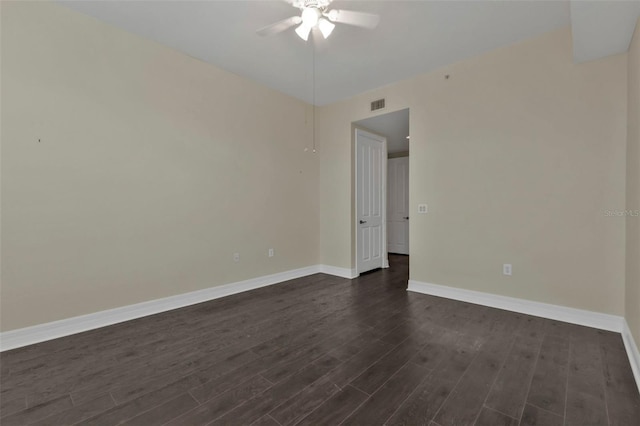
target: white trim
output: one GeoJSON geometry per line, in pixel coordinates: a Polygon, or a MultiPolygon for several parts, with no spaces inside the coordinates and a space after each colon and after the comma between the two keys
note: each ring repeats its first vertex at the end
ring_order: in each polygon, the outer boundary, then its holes
{"type": "Polygon", "coordinates": [[[154,300],[47,323],[0,333],[0,351],[4,351],[107,326],[126,321],[175,309],[223,297],[279,283],[285,281],[310,275],[321,272],[334,275],[335,271],[316,265],[283,272],[247,280],[154,300]]]}
{"type": "MultiPolygon", "coordinates": [[[[247,291],[318,273],[323,273],[349,279],[357,277],[357,270],[324,265],[311,266],[183,294],[108,310],[0,333],[0,351],[5,351],[115,324],[247,291]]],[[[626,321],[621,317],[554,305],[426,283],[410,280],[407,291],[411,291],[523,313],[621,333],[637,385],[640,391],[640,353],[626,321]]]]}
{"type": "Polygon", "coordinates": [[[623,317],[567,307],[520,299],[463,289],[409,280],[408,291],[452,299],[545,318],[621,333],[622,338],[638,389],[640,392],[640,352],[626,321],[623,317]]]}
{"type": "Polygon", "coordinates": [[[640,392],[640,352],[626,321],[624,321],[622,333],[622,337],[628,356],[638,389],[640,392]]]}
{"type": "Polygon", "coordinates": [[[639,392],[640,390],[640,352],[627,323],[623,317],[561,306],[493,294],[458,288],[420,282],[421,281],[409,280],[407,291],[432,295],[476,304],[560,321],[621,333],[624,345],[639,392]]]}
{"type": "Polygon", "coordinates": [[[618,316],[561,306],[481,292],[444,286],[409,280],[408,291],[416,292],[492,307],[526,314],[610,331],[621,333],[623,329],[624,318],[618,316]]]}
{"type": "Polygon", "coordinates": [[[356,269],[343,268],[327,265],[319,265],[319,272],[344,278],[348,279],[352,279],[358,276],[356,269]]]}
{"type": "Polygon", "coordinates": [[[154,300],[75,317],[70,318],[0,333],[0,352],[83,332],[187,306],[208,301],[251,290],[318,273],[322,273],[350,279],[357,276],[355,270],[324,265],[313,265],[307,267],[255,278],[247,280],[154,300]]]}

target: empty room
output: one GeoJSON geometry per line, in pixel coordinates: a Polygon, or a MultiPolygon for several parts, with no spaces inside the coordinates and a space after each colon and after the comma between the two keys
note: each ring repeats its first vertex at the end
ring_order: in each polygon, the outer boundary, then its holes
{"type": "Polygon", "coordinates": [[[638,426],[640,415],[640,1],[547,1],[149,0],[1,0],[0,5],[0,425],[213,425],[638,426]]]}

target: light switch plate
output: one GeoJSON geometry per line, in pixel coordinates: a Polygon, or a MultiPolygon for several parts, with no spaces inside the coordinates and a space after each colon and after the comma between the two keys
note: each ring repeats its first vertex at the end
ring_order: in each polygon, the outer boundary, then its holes
{"type": "Polygon", "coordinates": [[[418,207],[418,213],[421,214],[427,214],[428,212],[428,205],[426,204],[419,204],[418,207]]]}

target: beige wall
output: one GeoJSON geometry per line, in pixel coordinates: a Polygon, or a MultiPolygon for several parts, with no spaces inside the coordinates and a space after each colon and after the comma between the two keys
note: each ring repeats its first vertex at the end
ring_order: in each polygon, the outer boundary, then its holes
{"type": "MultiPolygon", "coordinates": [[[[353,122],[370,116],[369,101],[385,96],[388,111],[411,108],[411,209],[426,201],[431,213],[411,221],[411,279],[620,315],[625,311],[625,220],[604,215],[606,210],[630,208],[638,201],[638,65],[638,34],[634,40],[629,67],[629,172],[625,171],[627,123],[627,55],[577,65],[572,62],[570,30],[562,30],[338,103],[318,109],[318,155],[302,152],[311,135],[304,121],[310,109],[304,103],[51,3],[2,3],[2,222],[1,327],[4,331],[319,263],[346,268],[354,267],[353,122]],[[501,263],[513,263],[514,276],[501,276],[501,263]],[[268,247],[276,248],[276,258],[266,257],[268,247]],[[231,261],[234,251],[242,254],[241,263],[231,261]]],[[[639,341],[638,224],[627,217],[627,318],[639,341]]]]}
{"type": "Polygon", "coordinates": [[[411,215],[411,279],[421,281],[619,315],[624,314],[625,219],[606,217],[604,211],[625,208],[626,54],[584,64],[573,64],[570,29],[564,29],[411,79],[319,109],[320,196],[320,263],[349,268],[355,266],[353,238],[353,191],[351,122],[373,116],[368,110],[370,100],[386,97],[387,109],[380,113],[411,108],[410,207],[415,212],[418,203],[429,203],[429,215],[411,215]],[[502,263],[513,263],[513,277],[502,276],[502,263]]]}
{"type": "Polygon", "coordinates": [[[311,138],[305,123],[306,104],[161,46],[53,4],[28,2],[2,3],[2,242],[1,327],[4,331],[316,264],[318,257],[318,157],[302,151],[311,138]],[[232,253],[241,252],[241,263],[233,263],[232,253]],[[274,259],[266,256],[270,246],[277,250],[274,259]]]}
{"type": "MultiPolygon", "coordinates": [[[[628,106],[627,149],[627,209],[635,212],[640,210],[640,21],[639,19],[629,51],[628,64],[628,106]]],[[[640,217],[628,216],[626,220],[626,244],[626,319],[637,344],[640,344],[640,217]]]]}

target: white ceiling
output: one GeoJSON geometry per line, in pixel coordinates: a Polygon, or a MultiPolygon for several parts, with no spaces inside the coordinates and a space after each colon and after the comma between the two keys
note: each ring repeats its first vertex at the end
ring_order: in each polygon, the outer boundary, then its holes
{"type": "MultiPolygon", "coordinates": [[[[366,30],[339,24],[327,41],[317,37],[315,60],[315,104],[323,105],[347,98],[365,91],[448,65],[496,48],[512,44],[570,24],[570,6],[568,1],[355,1],[335,0],[332,7],[378,13],[382,20],[376,30],[366,30]]],[[[260,37],[255,33],[256,29],[299,13],[284,0],[266,1],[120,1],[114,0],[92,1],[58,1],[69,7],[103,21],[176,49],[227,70],[308,102],[313,102],[313,43],[300,40],[292,30],[270,37],[260,37]]]]}
{"type": "Polygon", "coordinates": [[[574,59],[578,62],[582,62],[596,59],[613,54],[627,52],[640,12],[640,1],[572,1],[570,9],[571,13],[574,59]]]}
{"type": "Polygon", "coordinates": [[[392,153],[409,152],[410,141],[406,138],[409,136],[409,122],[410,116],[409,109],[402,110],[372,117],[354,123],[369,130],[384,136],[387,138],[387,147],[388,153],[392,153]]]}

